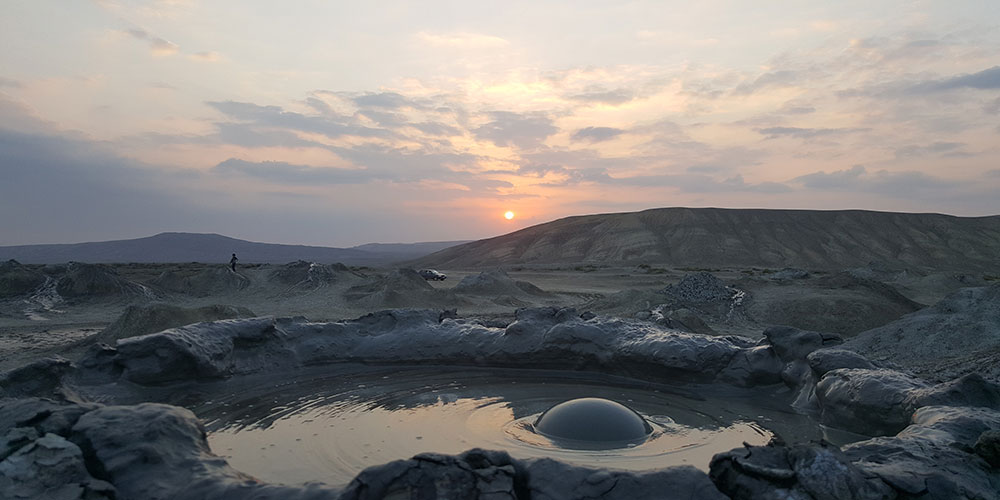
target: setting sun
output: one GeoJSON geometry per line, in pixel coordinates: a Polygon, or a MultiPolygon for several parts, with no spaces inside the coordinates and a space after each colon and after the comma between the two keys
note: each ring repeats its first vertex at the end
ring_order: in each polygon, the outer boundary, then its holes
{"type": "Polygon", "coordinates": [[[504,213],[504,215],[505,219],[509,220],[513,219],[515,214],[511,211],[508,211],[504,213]]]}

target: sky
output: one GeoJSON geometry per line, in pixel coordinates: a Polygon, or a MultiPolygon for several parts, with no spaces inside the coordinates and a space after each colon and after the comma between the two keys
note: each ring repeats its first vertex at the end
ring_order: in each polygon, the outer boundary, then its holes
{"type": "Polygon", "coordinates": [[[1000,3],[995,0],[691,1],[289,1],[223,0],[69,1],[5,0],[0,13],[0,245],[83,242],[143,237],[166,231],[217,233],[255,241],[347,247],[366,243],[468,240],[495,236],[562,217],[676,206],[741,208],[858,209],[978,216],[1000,214],[1000,3]]]}

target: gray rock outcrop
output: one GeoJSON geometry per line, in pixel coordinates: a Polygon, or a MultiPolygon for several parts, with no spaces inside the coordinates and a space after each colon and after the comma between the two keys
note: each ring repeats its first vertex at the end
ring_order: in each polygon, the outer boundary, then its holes
{"type": "Polygon", "coordinates": [[[1000,411],[981,408],[929,406],[917,410],[910,425],[893,437],[879,437],[850,444],[841,449],[828,444],[786,446],[779,444],[760,447],[751,446],[716,455],[710,464],[710,476],[720,491],[735,499],[880,499],[903,498],[952,499],[1000,499],[1000,470],[988,463],[974,447],[982,436],[988,436],[1000,429],[1000,411]]]}
{"type": "Polygon", "coordinates": [[[894,437],[879,437],[845,446],[843,452],[866,474],[877,477],[890,486],[903,498],[967,499],[1000,499],[1000,472],[972,451],[980,431],[1000,430],[1000,413],[991,410],[947,407],[923,407],[913,415],[913,424],[894,437]]]}
{"type": "Polygon", "coordinates": [[[716,455],[710,463],[710,476],[720,491],[735,500],[768,500],[803,499],[828,500],[878,500],[890,497],[891,489],[879,480],[873,480],[868,477],[835,447],[822,444],[817,446],[751,446],[716,455]]]}
{"type": "Polygon", "coordinates": [[[905,316],[894,322],[862,333],[845,343],[843,348],[857,352],[875,361],[891,360],[901,368],[931,380],[947,380],[972,372],[978,372],[986,379],[1000,383],[1000,283],[984,287],[964,288],[951,294],[932,306],[905,316]]]}
{"type": "MultiPolygon", "coordinates": [[[[516,320],[504,329],[486,327],[476,322],[444,317],[436,310],[391,310],[370,314],[355,320],[330,323],[310,323],[300,318],[254,318],[195,324],[148,335],[119,340],[113,357],[104,351],[98,352],[120,370],[124,379],[141,384],[161,384],[183,379],[224,377],[270,369],[357,360],[391,363],[435,361],[464,365],[586,367],[613,373],[649,372],[649,376],[712,381],[750,341],[738,342],[733,339],[692,334],[663,329],[645,322],[596,317],[584,319],[573,309],[539,308],[517,310],[516,320]]],[[[753,353],[743,386],[769,381],[758,372],[772,369],[767,360],[753,353]]],[[[742,373],[734,369],[726,375],[731,379],[742,373]]]]}
{"type": "Polygon", "coordinates": [[[815,386],[821,412],[821,419],[829,425],[854,432],[870,435],[894,434],[908,425],[915,411],[923,406],[942,405],[1000,409],[1000,388],[974,374],[949,382],[932,385],[897,371],[881,369],[836,369],[826,373],[815,386]]]}

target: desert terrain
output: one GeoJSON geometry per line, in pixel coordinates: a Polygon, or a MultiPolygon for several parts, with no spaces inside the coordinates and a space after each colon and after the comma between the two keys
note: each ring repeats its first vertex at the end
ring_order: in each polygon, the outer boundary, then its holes
{"type": "Polygon", "coordinates": [[[570,307],[600,315],[640,319],[691,332],[759,338],[766,327],[780,325],[839,334],[847,338],[883,326],[931,305],[963,287],[984,287],[999,281],[997,276],[979,272],[928,272],[876,264],[837,271],[763,268],[672,268],[647,265],[510,265],[484,271],[440,269],[448,279],[428,282],[410,268],[389,269],[308,263],[240,265],[235,273],[222,264],[106,264],[24,265],[11,261],[2,264],[0,312],[0,369],[8,369],[51,353],[71,353],[92,342],[112,343],[123,336],[136,336],[199,321],[258,316],[300,316],[318,322],[353,319],[378,310],[400,308],[454,309],[458,316],[480,318],[502,326],[514,321],[516,309],[534,307],[570,307]]]}
{"type": "MultiPolygon", "coordinates": [[[[0,417],[6,433],[0,489],[33,499],[58,489],[67,498],[396,498],[704,498],[823,498],[832,487],[836,498],[995,498],[1000,485],[1000,275],[995,257],[998,218],[963,219],[909,214],[798,214],[794,213],[667,210],[663,212],[572,218],[490,240],[467,243],[391,264],[365,265],[309,261],[255,262],[245,253],[234,270],[224,263],[175,262],[103,263],[0,263],[0,417]],[[596,400],[621,406],[640,420],[638,442],[610,447],[541,432],[542,418],[562,403],[596,400]],[[774,228],[751,243],[744,228],[763,217],[774,228]],[[725,265],[723,249],[757,244],[725,265]],[[681,233],[695,251],[666,252],[681,233]],[[844,230],[835,246],[821,228],[844,230]],[[419,271],[433,268],[447,279],[427,279],[419,271]],[[676,232],[655,229],[666,220],[676,232]],[[677,489],[663,496],[664,480],[677,489]]],[[[582,424],[585,433],[606,424],[582,424]]]]}

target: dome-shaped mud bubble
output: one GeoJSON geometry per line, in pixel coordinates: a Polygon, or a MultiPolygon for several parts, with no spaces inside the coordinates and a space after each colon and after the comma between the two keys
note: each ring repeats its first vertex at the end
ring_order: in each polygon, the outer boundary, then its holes
{"type": "Polygon", "coordinates": [[[641,444],[654,430],[641,415],[627,406],[608,399],[589,397],[569,400],[555,405],[540,415],[533,426],[536,432],[552,440],[558,445],[565,448],[594,449],[612,449],[641,444]]]}

